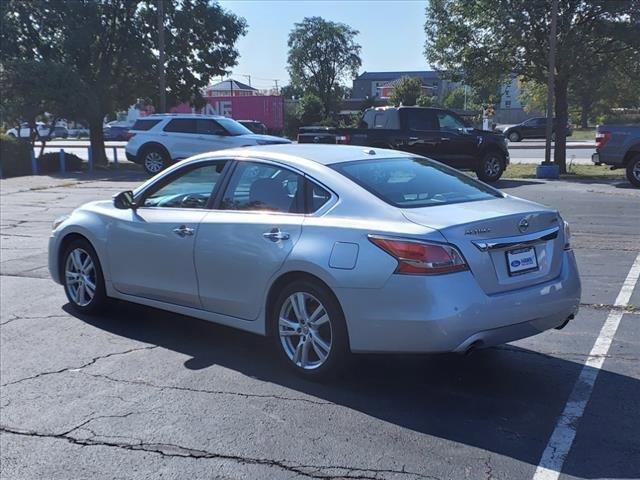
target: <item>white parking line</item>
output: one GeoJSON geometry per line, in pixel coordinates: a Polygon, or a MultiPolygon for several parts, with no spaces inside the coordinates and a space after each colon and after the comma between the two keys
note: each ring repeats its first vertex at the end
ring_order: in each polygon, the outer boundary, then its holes
{"type": "MultiPolygon", "coordinates": [[[[546,447],[532,480],[558,480],[564,462],[569,452],[575,437],[578,423],[583,414],[590,397],[599,372],[603,364],[624,313],[619,311],[611,310],[586,361],[546,447]]],[[[638,254],[628,274],[614,303],[614,307],[626,307],[640,276],[640,254],[638,254]]]]}

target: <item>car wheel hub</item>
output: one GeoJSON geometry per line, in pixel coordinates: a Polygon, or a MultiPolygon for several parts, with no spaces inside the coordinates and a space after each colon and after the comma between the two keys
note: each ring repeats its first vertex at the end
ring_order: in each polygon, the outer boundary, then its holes
{"type": "Polygon", "coordinates": [[[96,288],[96,276],[95,267],[90,255],[83,248],[77,248],[70,252],[67,258],[65,266],[65,285],[68,293],[73,302],[80,306],[86,306],[94,299],[96,288]]]}
{"type": "Polygon", "coordinates": [[[145,160],[145,167],[151,172],[156,173],[162,170],[163,164],[163,158],[159,153],[155,152],[151,152],[146,155],[145,160]]]}
{"type": "Polygon", "coordinates": [[[640,161],[637,161],[634,166],[633,169],[633,174],[636,179],[640,181],[640,161]]]}
{"type": "Polygon", "coordinates": [[[486,161],[485,166],[485,171],[488,175],[492,177],[497,175],[500,171],[500,160],[495,157],[492,157],[486,161]]]}
{"type": "Polygon", "coordinates": [[[297,292],[287,297],[279,312],[278,333],[283,350],[289,359],[297,366],[306,370],[313,370],[324,364],[330,353],[332,342],[332,331],[330,318],[325,308],[317,298],[307,292],[297,292]]]}

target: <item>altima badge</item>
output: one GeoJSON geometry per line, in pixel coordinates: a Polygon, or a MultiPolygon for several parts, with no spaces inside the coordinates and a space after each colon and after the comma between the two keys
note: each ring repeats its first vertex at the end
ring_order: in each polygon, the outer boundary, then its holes
{"type": "Polygon", "coordinates": [[[471,228],[473,229],[469,229],[465,230],[465,235],[475,235],[484,233],[488,233],[491,231],[490,228],[471,228]]]}

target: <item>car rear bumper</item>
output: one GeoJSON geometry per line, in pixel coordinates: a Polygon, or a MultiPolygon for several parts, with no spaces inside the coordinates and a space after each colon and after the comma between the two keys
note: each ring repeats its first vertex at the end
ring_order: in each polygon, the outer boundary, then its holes
{"type": "Polygon", "coordinates": [[[351,350],[355,352],[396,352],[407,353],[464,352],[472,345],[486,347],[524,338],[561,325],[579,310],[581,286],[573,252],[564,252],[561,274],[554,280],[533,286],[489,296],[480,287],[470,271],[446,275],[425,277],[415,276],[392,275],[382,289],[355,289],[339,288],[335,290],[344,311],[348,327],[351,350]]]}
{"type": "Polygon", "coordinates": [[[127,151],[125,151],[125,154],[128,161],[135,163],[140,163],[138,156],[127,151]]]}

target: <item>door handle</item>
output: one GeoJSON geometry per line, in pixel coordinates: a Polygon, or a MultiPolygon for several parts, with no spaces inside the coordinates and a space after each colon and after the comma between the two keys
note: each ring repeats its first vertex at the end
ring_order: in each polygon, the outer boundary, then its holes
{"type": "Polygon", "coordinates": [[[271,231],[263,233],[263,237],[268,240],[275,242],[283,240],[288,240],[290,237],[290,233],[281,231],[277,228],[273,228],[271,231]]]}
{"type": "Polygon", "coordinates": [[[184,225],[180,225],[182,226],[173,229],[173,232],[179,236],[182,237],[188,236],[192,236],[194,233],[194,229],[188,227],[184,225]]]}

